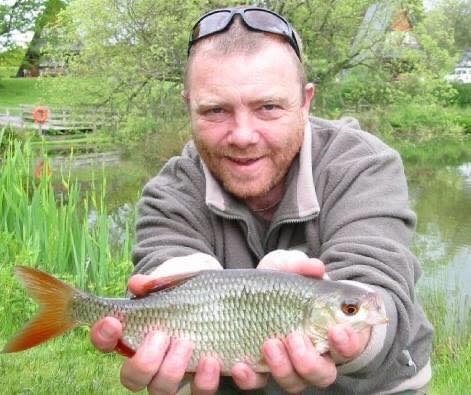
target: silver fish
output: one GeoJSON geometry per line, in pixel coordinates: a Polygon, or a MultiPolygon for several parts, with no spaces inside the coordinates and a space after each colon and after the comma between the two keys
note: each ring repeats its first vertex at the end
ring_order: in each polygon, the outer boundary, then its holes
{"type": "Polygon", "coordinates": [[[126,299],[104,298],[82,292],[48,274],[33,268],[20,266],[15,269],[17,277],[23,282],[29,293],[40,305],[39,311],[23,329],[7,343],[3,352],[16,352],[32,347],[79,325],[92,325],[105,316],[113,316],[123,324],[123,335],[117,350],[126,355],[132,355],[142,342],[148,331],[163,330],[173,337],[190,339],[194,346],[193,356],[187,370],[194,371],[200,358],[209,355],[216,357],[220,362],[224,373],[228,374],[236,362],[246,362],[259,372],[268,370],[261,357],[261,346],[266,339],[274,337],[283,338],[293,331],[303,332],[311,339],[318,352],[323,353],[328,350],[327,333],[329,327],[341,323],[347,323],[359,331],[367,326],[387,323],[386,317],[378,294],[348,283],[310,278],[294,274],[277,271],[249,269],[205,271],[158,279],[152,292],[146,297],[126,299]]]}

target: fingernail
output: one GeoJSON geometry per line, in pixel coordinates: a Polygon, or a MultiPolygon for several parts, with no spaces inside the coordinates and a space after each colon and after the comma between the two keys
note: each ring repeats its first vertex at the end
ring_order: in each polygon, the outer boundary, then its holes
{"type": "Polygon", "coordinates": [[[282,360],[284,351],[283,346],[279,339],[275,339],[277,340],[273,340],[269,346],[265,347],[265,351],[269,360],[273,363],[276,363],[282,360]]]}
{"type": "Polygon", "coordinates": [[[291,352],[295,353],[298,357],[302,357],[305,354],[306,350],[306,346],[304,337],[300,334],[296,333],[289,335],[287,341],[291,352]]]}
{"type": "Polygon", "coordinates": [[[214,375],[216,371],[216,367],[212,360],[210,359],[203,359],[201,362],[202,365],[201,368],[202,373],[206,376],[210,376],[214,375]]]}
{"type": "Polygon", "coordinates": [[[245,366],[241,366],[238,371],[237,374],[239,380],[243,381],[247,381],[249,378],[249,372],[247,367],[245,366]]]}
{"type": "Polygon", "coordinates": [[[106,326],[108,325],[103,325],[99,328],[99,332],[101,336],[104,340],[109,340],[113,339],[115,334],[114,331],[115,330],[111,330],[106,326]]]}

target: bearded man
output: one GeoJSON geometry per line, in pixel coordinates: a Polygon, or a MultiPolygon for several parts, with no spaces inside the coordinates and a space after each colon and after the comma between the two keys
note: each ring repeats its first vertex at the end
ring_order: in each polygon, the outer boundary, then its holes
{"type": "MultiPolygon", "coordinates": [[[[230,388],[238,392],[258,389],[265,393],[356,394],[424,393],[431,376],[430,360],[432,329],[415,299],[415,286],[420,273],[418,263],[408,248],[414,232],[415,216],[409,207],[407,186],[401,161],[397,153],[372,135],[362,131],[354,119],[329,121],[309,116],[309,108],[315,92],[313,84],[307,83],[302,63],[302,48],[298,35],[284,18],[266,9],[249,7],[212,10],[200,18],[192,31],[183,97],[188,109],[193,137],[179,157],[172,158],[145,187],[139,204],[140,216],[137,225],[137,242],[134,253],[135,275],[130,278],[129,290],[137,295],[145,294],[146,286],[153,278],[207,269],[266,268],[293,272],[308,276],[354,281],[381,294],[389,323],[357,332],[350,327],[334,326],[329,331],[330,354],[319,355],[310,340],[300,333],[292,333],[285,339],[267,339],[261,349],[271,374],[258,374],[247,364],[240,362],[233,366],[230,379],[222,378],[218,360],[209,356],[201,359],[192,378],[192,389],[194,394],[210,394],[230,388]]],[[[156,331],[149,334],[134,356],[126,360],[121,371],[121,383],[133,392],[146,388],[153,394],[176,393],[192,354],[192,343],[183,339],[170,339],[166,332],[156,331]]],[[[92,331],[92,341],[102,351],[115,349],[123,329],[117,320],[107,317],[95,325],[92,331]]]]}

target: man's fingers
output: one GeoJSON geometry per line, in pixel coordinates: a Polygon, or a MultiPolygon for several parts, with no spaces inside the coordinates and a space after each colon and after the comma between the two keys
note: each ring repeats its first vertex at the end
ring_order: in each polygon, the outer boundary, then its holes
{"type": "Polygon", "coordinates": [[[153,332],[148,334],[142,344],[138,349],[133,357],[125,361],[121,370],[121,381],[122,385],[132,391],[138,391],[146,388],[149,383],[160,367],[169,345],[170,339],[164,332],[153,332]]]}
{"type": "Polygon", "coordinates": [[[177,392],[179,385],[183,378],[187,367],[192,355],[193,347],[192,343],[190,341],[183,339],[177,339],[172,341],[166,356],[162,363],[158,372],[151,381],[148,387],[149,394],[173,394],[177,392]]]}
{"type": "Polygon", "coordinates": [[[270,368],[273,377],[278,384],[286,391],[292,393],[297,393],[302,391],[306,388],[307,384],[296,372],[285,347],[281,340],[277,339],[268,339],[262,347],[262,352],[265,359],[270,368]]]}
{"type": "Polygon", "coordinates": [[[344,362],[353,359],[361,353],[366,346],[369,340],[371,332],[371,327],[367,327],[363,331],[359,332],[348,326],[347,327],[339,326],[334,326],[328,330],[328,337],[330,345],[331,353],[337,362],[344,362]]]}
{"type": "Polygon", "coordinates": [[[149,282],[153,280],[153,276],[141,274],[137,274],[130,277],[128,282],[128,286],[129,290],[133,295],[138,296],[145,296],[148,292],[148,286],[149,282]]]}
{"type": "Polygon", "coordinates": [[[114,351],[119,339],[122,334],[122,326],[120,322],[116,319],[112,317],[106,317],[99,321],[94,324],[91,330],[91,341],[95,347],[103,352],[109,352],[114,351]]]}
{"type": "Polygon", "coordinates": [[[206,395],[215,394],[219,386],[220,374],[220,367],[219,363],[215,358],[209,357],[204,357],[199,361],[192,384],[192,395],[206,395]]]}
{"type": "Polygon", "coordinates": [[[286,339],[286,349],[287,347],[289,357],[298,375],[305,381],[319,388],[325,388],[335,381],[337,373],[336,367],[333,361],[328,357],[319,355],[316,351],[312,343],[307,336],[301,333],[291,333],[286,339]]]}
{"type": "Polygon", "coordinates": [[[301,251],[291,250],[277,250],[266,255],[260,262],[257,268],[262,269],[279,270],[303,275],[313,277],[322,278],[325,273],[325,266],[319,259],[306,257],[308,256],[301,251]]]}
{"type": "Polygon", "coordinates": [[[243,390],[251,390],[260,388],[264,387],[267,383],[268,378],[268,374],[261,374],[257,373],[247,365],[244,363],[236,363],[231,370],[232,379],[239,388],[243,390]]]}

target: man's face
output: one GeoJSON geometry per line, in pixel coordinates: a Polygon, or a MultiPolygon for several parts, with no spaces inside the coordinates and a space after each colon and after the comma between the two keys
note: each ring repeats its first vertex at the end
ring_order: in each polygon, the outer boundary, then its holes
{"type": "Polygon", "coordinates": [[[272,40],[267,41],[269,45],[253,54],[247,55],[243,54],[223,56],[200,51],[196,53],[191,65],[187,82],[188,90],[186,94],[190,115],[194,140],[200,154],[210,170],[229,192],[242,199],[261,197],[283,182],[290,165],[300,148],[313,90],[311,85],[305,86],[305,99],[303,100],[297,68],[287,46],[272,40]]]}

